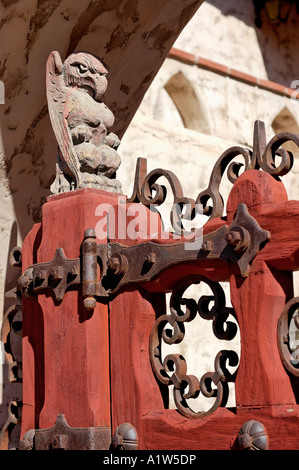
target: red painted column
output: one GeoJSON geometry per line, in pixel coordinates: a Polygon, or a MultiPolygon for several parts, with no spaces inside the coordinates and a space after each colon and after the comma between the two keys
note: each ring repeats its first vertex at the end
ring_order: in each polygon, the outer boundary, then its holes
{"type": "MultiPolygon", "coordinates": [[[[279,317],[286,303],[293,294],[292,271],[277,271],[267,263],[267,257],[271,248],[271,237],[266,250],[262,249],[252,263],[249,275],[246,279],[239,276],[231,276],[230,282],[231,290],[231,300],[239,321],[241,336],[241,358],[236,380],[236,402],[238,407],[266,407],[276,405],[296,405],[296,399],[291,384],[289,376],[283,366],[277,345],[277,325],[279,317]]],[[[228,222],[231,222],[238,203],[245,202],[251,215],[262,223],[262,228],[271,232],[274,244],[275,235],[280,232],[280,225],[284,220],[278,221],[279,226],[273,217],[263,218],[263,214],[270,209],[274,214],[277,206],[288,199],[283,184],[266,173],[253,170],[246,172],[237,180],[229,198],[227,206],[228,216],[228,222]]],[[[278,250],[276,244],[273,250],[278,250]]]]}
{"type": "MultiPolygon", "coordinates": [[[[88,311],[84,308],[81,290],[78,286],[66,292],[62,302],[57,302],[50,290],[39,294],[36,302],[24,301],[23,321],[24,325],[23,353],[24,375],[24,407],[22,423],[22,435],[30,428],[49,428],[53,426],[58,414],[64,414],[69,425],[73,427],[110,427],[109,343],[108,318],[108,305],[98,301],[93,311],[88,311]]],[[[98,221],[97,208],[100,203],[116,207],[119,196],[99,190],[84,189],[50,197],[43,207],[43,213],[40,244],[37,243],[36,231],[31,233],[25,241],[23,250],[24,270],[33,262],[41,263],[51,261],[57,248],[63,248],[66,258],[79,258],[85,229],[95,228],[98,221]]],[[[100,239],[96,243],[106,243],[108,239],[100,239]]]]}
{"type": "Polygon", "coordinates": [[[247,280],[232,276],[231,282],[231,300],[238,317],[241,333],[241,358],[236,381],[236,403],[238,407],[247,407],[281,405],[296,405],[296,401],[289,377],[281,361],[277,345],[277,322],[288,298],[287,287],[291,285],[291,277],[286,273],[276,273],[271,271],[265,263],[254,263],[250,276],[247,280]]]}
{"type": "MultiPolygon", "coordinates": [[[[113,432],[124,422],[128,422],[134,426],[138,435],[138,445],[140,449],[146,448],[146,432],[141,419],[154,409],[164,409],[163,395],[152,370],[149,358],[149,344],[150,332],[157,317],[165,312],[166,306],[164,293],[150,293],[146,291],[146,285],[132,285],[120,290],[111,300],[109,304],[110,327],[111,383],[112,426],[113,432]]],[[[161,232],[161,221],[158,214],[139,204],[118,205],[118,211],[117,224],[126,221],[126,225],[119,226],[115,233],[115,241],[128,246],[149,240],[154,233],[157,238],[157,232],[161,232]]]]}

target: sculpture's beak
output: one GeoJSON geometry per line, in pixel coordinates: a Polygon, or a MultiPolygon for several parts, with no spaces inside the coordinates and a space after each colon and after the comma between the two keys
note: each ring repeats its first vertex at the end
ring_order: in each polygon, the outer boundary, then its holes
{"type": "Polygon", "coordinates": [[[95,91],[94,99],[99,102],[106,91],[108,83],[106,76],[101,74],[95,74],[94,79],[94,93],[95,91]]]}
{"type": "Polygon", "coordinates": [[[86,90],[94,100],[98,101],[102,101],[101,100],[103,96],[106,91],[108,83],[106,76],[102,74],[98,73],[94,73],[84,77],[81,82],[81,87],[86,89],[86,90]]]}

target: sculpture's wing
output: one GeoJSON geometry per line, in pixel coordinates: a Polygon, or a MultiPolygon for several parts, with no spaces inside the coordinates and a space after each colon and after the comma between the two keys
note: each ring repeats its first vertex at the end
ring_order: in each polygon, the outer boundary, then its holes
{"type": "Polygon", "coordinates": [[[48,58],[46,69],[46,77],[47,97],[49,114],[51,122],[60,150],[60,157],[62,161],[62,166],[64,171],[75,180],[75,186],[80,188],[81,176],[79,169],[79,162],[73,146],[72,140],[65,116],[65,104],[67,87],[64,84],[62,72],[63,66],[59,53],[55,51],[53,51],[48,58]]]}

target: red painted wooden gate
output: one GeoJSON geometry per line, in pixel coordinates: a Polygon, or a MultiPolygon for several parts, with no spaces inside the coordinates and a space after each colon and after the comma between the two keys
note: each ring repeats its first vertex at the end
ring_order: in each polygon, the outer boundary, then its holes
{"type": "MultiPolygon", "coordinates": [[[[23,272],[20,282],[23,298],[23,404],[20,448],[53,449],[212,449],[298,449],[299,409],[299,370],[297,352],[290,347],[290,328],[299,328],[296,312],[299,299],[294,297],[292,272],[299,268],[299,201],[289,201],[281,177],[291,169],[292,155],[280,148],[287,139],[299,143],[298,137],[287,133],[278,135],[266,145],[262,123],[256,122],[253,152],[237,147],[227,150],[216,163],[207,189],[200,193],[196,201],[184,197],[179,182],[173,173],[157,169],[147,174],[145,160],[138,161],[134,190],[131,199],[94,189],[81,189],[50,197],[43,207],[43,223],[35,225],[24,242],[22,254],[23,272]],[[184,323],[193,321],[196,315],[211,321],[220,345],[213,370],[208,370],[201,378],[188,374],[188,366],[182,354],[170,353],[163,357],[163,342],[173,345],[186,342],[184,323]],[[157,179],[164,176],[170,183],[174,198],[172,221],[178,235],[163,232],[159,217],[152,205],[163,203],[165,193],[157,179]],[[188,208],[192,217],[200,205],[208,219],[202,231],[186,234],[181,225],[186,217],[179,210],[188,208]],[[234,316],[239,326],[241,342],[241,354],[221,348],[221,340],[231,340],[237,331],[234,323],[227,321],[229,314],[234,316]],[[213,294],[196,300],[183,297],[187,287],[200,282],[208,285],[213,294]],[[224,214],[219,186],[226,167],[233,185],[224,214]],[[211,405],[204,411],[193,411],[191,402],[202,394],[211,405]],[[225,407],[229,384],[235,382],[236,407],[225,407]],[[227,308],[220,283],[228,280],[233,308],[227,308]],[[245,172],[238,176],[239,164],[232,162],[237,155],[243,155],[245,172]],[[168,390],[172,387],[176,409],[168,409],[168,390]],[[165,293],[171,293],[170,306],[166,306],[165,293]],[[275,157],[280,157],[280,165],[276,164],[275,157]],[[231,374],[229,366],[237,371],[231,374]]],[[[200,336],[193,352],[195,359],[200,350],[200,336]]]]}

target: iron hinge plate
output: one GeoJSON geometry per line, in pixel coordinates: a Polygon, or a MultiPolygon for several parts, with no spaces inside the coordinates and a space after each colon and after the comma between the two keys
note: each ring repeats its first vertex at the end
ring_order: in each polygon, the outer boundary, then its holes
{"type": "Polygon", "coordinates": [[[123,286],[131,284],[139,284],[151,281],[158,275],[170,267],[183,263],[190,262],[199,263],[217,260],[238,266],[241,276],[248,276],[250,264],[258,252],[261,246],[270,239],[270,233],[260,227],[258,223],[249,213],[246,205],[242,203],[238,206],[235,217],[230,226],[224,225],[217,230],[202,237],[195,237],[191,240],[187,240],[171,243],[162,243],[158,241],[148,241],[130,246],[126,246],[119,243],[98,244],[94,229],[85,229],[81,258],[67,259],[62,248],[57,249],[53,259],[49,262],[35,264],[27,268],[19,279],[19,285],[25,297],[35,299],[38,294],[46,289],[51,289],[57,301],[62,301],[66,291],[73,286],[81,285],[85,307],[90,310],[94,308],[96,301],[100,299],[107,299],[118,292],[123,286]]]}

